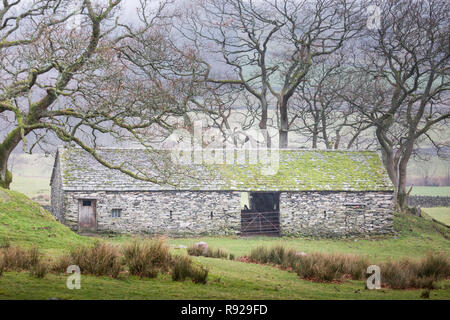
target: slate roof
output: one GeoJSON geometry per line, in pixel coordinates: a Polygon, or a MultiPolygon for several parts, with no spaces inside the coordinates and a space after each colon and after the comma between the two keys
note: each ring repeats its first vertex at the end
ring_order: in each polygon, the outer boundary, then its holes
{"type": "Polygon", "coordinates": [[[393,187],[377,153],[368,151],[284,150],[279,150],[278,169],[275,174],[263,174],[262,170],[265,166],[259,162],[255,164],[188,164],[176,165],[171,159],[169,150],[122,149],[104,148],[97,150],[98,155],[109,163],[127,170],[144,178],[157,176],[159,180],[155,183],[134,178],[120,171],[105,167],[90,154],[79,148],[59,148],[54,167],[59,162],[64,190],[79,191],[117,191],[190,190],[219,191],[223,190],[246,191],[392,191],[393,187]]]}

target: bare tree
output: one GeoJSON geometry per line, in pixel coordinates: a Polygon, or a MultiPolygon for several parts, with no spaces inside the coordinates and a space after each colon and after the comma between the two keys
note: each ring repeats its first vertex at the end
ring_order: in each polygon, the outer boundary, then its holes
{"type": "Polygon", "coordinates": [[[351,72],[354,94],[346,100],[358,109],[376,128],[376,134],[390,179],[395,186],[397,203],[400,210],[405,209],[407,197],[406,186],[407,164],[420,139],[428,139],[432,144],[437,145],[431,133],[433,129],[447,125],[450,115],[448,98],[450,87],[449,67],[450,49],[450,21],[449,17],[450,5],[447,0],[430,0],[422,1],[404,0],[398,1],[390,0],[381,2],[382,23],[379,29],[369,32],[367,40],[362,48],[363,55],[356,54],[354,68],[351,72]]]}
{"type": "Polygon", "coordinates": [[[290,121],[289,126],[291,131],[295,131],[306,137],[309,137],[311,141],[311,146],[314,150],[319,147],[319,143],[323,143],[326,149],[352,148],[359,145],[360,142],[364,141],[363,149],[373,147],[367,140],[373,138],[367,135],[363,136],[364,132],[373,126],[372,124],[361,116],[353,107],[348,104],[340,96],[348,85],[347,79],[344,75],[345,71],[340,63],[344,60],[339,55],[336,60],[329,57],[321,63],[312,67],[308,75],[305,79],[298,87],[292,98],[290,113],[290,121]]]}
{"type": "MultiPolygon", "coordinates": [[[[331,1],[327,0],[309,1],[285,0],[280,1],[268,0],[259,1],[203,0],[186,16],[187,26],[180,28],[182,35],[199,50],[207,69],[206,82],[225,85],[239,85],[256,100],[260,110],[259,129],[268,129],[268,113],[270,105],[277,106],[278,115],[279,146],[286,149],[288,143],[289,120],[288,115],[289,101],[298,86],[303,82],[311,67],[319,57],[325,56],[337,51],[347,39],[356,36],[361,27],[363,19],[361,1],[331,1]]],[[[271,140],[266,142],[271,146],[271,140]]]]}
{"type": "MultiPolygon", "coordinates": [[[[76,144],[88,152],[104,165],[141,179],[158,182],[159,178],[140,174],[128,165],[109,162],[101,157],[97,149],[99,136],[109,135],[115,138],[134,137],[139,139],[139,131],[153,126],[160,128],[165,126],[165,118],[171,111],[171,102],[156,81],[144,82],[130,74],[115,50],[117,44],[128,39],[128,26],[119,21],[118,11],[121,0],[107,0],[102,4],[88,0],[81,0],[77,8],[72,1],[60,0],[10,1],[4,0],[0,6],[0,115],[11,122],[0,144],[0,186],[8,188],[13,178],[7,168],[10,153],[22,142],[25,148],[30,150],[49,134],[53,134],[64,142],[76,144]],[[75,18],[79,21],[74,27],[68,28],[67,22],[75,18]]],[[[141,1],[144,5],[150,1],[141,1]]]]}

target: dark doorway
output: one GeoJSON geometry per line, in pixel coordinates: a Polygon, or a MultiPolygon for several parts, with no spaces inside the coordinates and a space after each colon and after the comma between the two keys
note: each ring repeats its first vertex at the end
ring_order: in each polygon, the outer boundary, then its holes
{"type": "Polygon", "coordinates": [[[276,192],[253,192],[249,194],[249,203],[250,207],[241,211],[241,236],[251,236],[255,235],[260,236],[280,236],[280,222],[279,203],[280,193],[276,192]]]}

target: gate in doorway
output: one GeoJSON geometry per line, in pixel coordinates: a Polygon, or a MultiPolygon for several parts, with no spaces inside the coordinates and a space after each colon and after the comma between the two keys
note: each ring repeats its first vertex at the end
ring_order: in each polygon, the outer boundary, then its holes
{"type": "Polygon", "coordinates": [[[241,236],[280,236],[280,223],[279,200],[279,193],[269,192],[253,192],[248,194],[249,200],[248,198],[249,207],[245,206],[245,209],[241,211],[241,236]]]}

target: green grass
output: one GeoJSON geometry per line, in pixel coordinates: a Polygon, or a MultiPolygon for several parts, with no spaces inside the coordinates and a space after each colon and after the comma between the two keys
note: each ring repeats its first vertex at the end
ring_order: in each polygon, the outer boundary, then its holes
{"type": "Polygon", "coordinates": [[[198,241],[204,241],[214,248],[222,248],[237,256],[247,255],[254,248],[261,245],[270,246],[277,244],[290,248],[296,248],[298,251],[332,253],[334,252],[360,254],[373,258],[378,261],[384,261],[389,258],[398,259],[404,257],[419,257],[423,256],[430,251],[442,251],[450,254],[450,232],[444,227],[418,217],[413,216],[397,215],[394,221],[394,227],[398,232],[397,236],[382,237],[367,239],[344,239],[338,240],[328,239],[290,238],[286,237],[282,238],[267,238],[211,237],[170,239],[169,242],[174,245],[183,245],[188,246],[198,241]]]}
{"type": "MultiPolygon", "coordinates": [[[[365,290],[363,281],[348,281],[338,284],[330,284],[318,283],[302,280],[295,274],[272,267],[213,258],[195,257],[195,261],[209,268],[209,276],[207,285],[201,285],[188,282],[173,282],[168,275],[159,275],[157,279],[141,279],[134,277],[116,280],[111,278],[82,275],[81,290],[70,290],[66,288],[67,275],[47,274],[44,279],[31,278],[27,272],[5,272],[0,278],[0,299],[46,299],[50,298],[71,299],[420,299],[421,290],[365,290]]],[[[377,261],[383,261],[390,257],[397,259],[404,257],[419,257],[430,251],[441,251],[450,255],[450,235],[448,229],[433,222],[413,216],[400,215],[395,217],[395,227],[398,236],[373,239],[319,240],[303,238],[258,238],[206,237],[178,239],[167,239],[171,245],[183,244],[188,245],[198,241],[206,241],[211,247],[225,249],[237,256],[249,254],[251,249],[262,244],[269,246],[280,244],[307,252],[335,252],[365,254],[377,261]]],[[[54,220],[48,212],[19,193],[0,189],[0,240],[7,237],[12,244],[27,247],[37,245],[48,255],[55,257],[76,246],[94,243],[94,239],[77,235],[54,220]]],[[[441,289],[432,291],[431,299],[450,299],[450,280],[439,282],[441,289]]],[[[119,236],[105,241],[119,244],[129,240],[131,236],[119,236]]],[[[186,249],[173,250],[175,254],[186,254],[186,249]]]]}
{"type": "Polygon", "coordinates": [[[93,239],[80,236],[73,232],[67,227],[57,222],[51,214],[25,196],[17,192],[8,190],[0,189],[0,240],[4,239],[8,239],[11,243],[25,247],[30,247],[35,245],[46,251],[58,252],[62,251],[66,251],[75,246],[83,244],[93,243],[93,239]]]}
{"type": "Polygon", "coordinates": [[[443,187],[423,186],[414,186],[412,190],[411,195],[422,196],[433,196],[450,197],[450,186],[443,187]]]}
{"type": "MultiPolygon", "coordinates": [[[[272,267],[211,258],[196,258],[195,260],[208,267],[210,271],[210,276],[207,284],[203,285],[194,284],[190,282],[173,282],[169,276],[163,276],[159,275],[157,279],[141,279],[134,277],[118,280],[107,277],[81,276],[81,290],[70,290],[66,288],[67,275],[48,274],[44,279],[36,279],[31,277],[26,273],[6,272],[0,279],[0,299],[46,299],[50,298],[69,299],[420,299],[421,290],[365,290],[363,281],[348,281],[338,284],[329,284],[317,283],[299,279],[295,274],[272,267]]],[[[431,299],[450,299],[449,282],[440,282],[441,290],[432,290],[431,299]]]]}
{"type": "Polygon", "coordinates": [[[448,226],[450,226],[450,207],[435,207],[433,208],[423,208],[422,210],[424,211],[430,216],[434,219],[448,226]]]}

